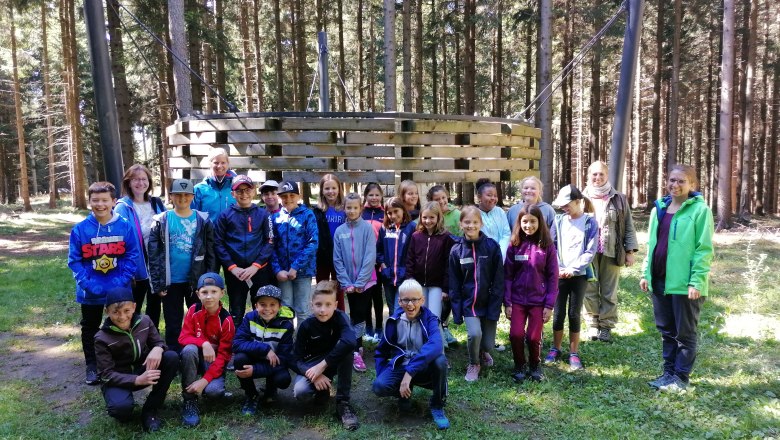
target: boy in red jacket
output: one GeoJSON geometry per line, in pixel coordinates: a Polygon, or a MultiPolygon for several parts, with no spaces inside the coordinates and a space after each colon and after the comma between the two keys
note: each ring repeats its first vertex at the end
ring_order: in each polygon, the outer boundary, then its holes
{"type": "Polygon", "coordinates": [[[225,368],[231,357],[235,327],[230,313],[222,307],[220,300],[224,293],[224,283],[219,274],[211,272],[202,275],[198,280],[197,293],[201,303],[192,305],[187,312],[178,341],[183,348],[181,353],[182,392],[184,403],[182,414],[182,422],[185,427],[193,427],[201,423],[197,403],[198,396],[204,393],[209,397],[222,397],[225,392],[225,368]]]}

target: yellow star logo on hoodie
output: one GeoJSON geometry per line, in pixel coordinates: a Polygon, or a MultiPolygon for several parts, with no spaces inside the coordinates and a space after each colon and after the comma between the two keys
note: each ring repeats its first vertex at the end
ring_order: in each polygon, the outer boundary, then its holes
{"type": "Polygon", "coordinates": [[[93,260],[93,269],[99,271],[103,272],[104,274],[113,269],[116,268],[116,258],[110,258],[105,254],[96,260],[93,260]]]}

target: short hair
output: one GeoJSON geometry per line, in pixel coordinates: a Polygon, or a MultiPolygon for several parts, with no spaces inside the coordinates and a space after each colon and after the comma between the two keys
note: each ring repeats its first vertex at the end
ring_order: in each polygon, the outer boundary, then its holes
{"type": "Polygon", "coordinates": [[[423,288],[419,282],[412,278],[409,278],[402,282],[402,284],[398,288],[399,299],[402,294],[416,292],[422,294],[423,292],[423,288]]]}
{"type": "Polygon", "coordinates": [[[133,301],[119,301],[121,302],[116,302],[105,306],[105,311],[109,312],[113,309],[123,307],[127,304],[135,304],[135,302],[133,301]]]}
{"type": "Polygon", "coordinates": [[[336,295],[339,289],[339,285],[337,281],[333,280],[324,280],[317,283],[312,294],[312,299],[318,295],[336,295]]]}
{"type": "Polygon", "coordinates": [[[88,198],[90,198],[92,194],[101,193],[109,193],[112,199],[116,198],[115,194],[116,188],[112,183],[105,181],[99,181],[91,184],[88,189],[88,198]]]}
{"type": "Polygon", "coordinates": [[[698,188],[699,183],[697,175],[696,170],[693,166],[686,164],[676,164],[671,167],[670,171],[679,171],[685,174],[691,184],[691,186],[694,190],[698,188]]]}
{"type": "Polygon", "coordinates": [[[146,175],[149,185],[143,196],[144,201],[149,201],[149,195],[152,189],[153,183],[153,178],[149,169],[143,165],[139,164],[134,164],[127,169],[123,176],[122,185],[122,194],[133,197],[133,193],[131,187],[131,183],[135,174],[140,171],[146,175]]]}
{"type": "Polygon", "coordinates": [[[217,148],[212,148],[207,156],[207,161],[209,162],[213,161],[216,157],[223,155],[225,156],[226,160],[229,164],[230,157],[228,153],[225,149],[220,147],[215,147],[217,148]]]}
{"type": "Polygon", "coordinates": [[[426,194],[426,197],[427,201],[433,201],[433,199],[434,195],[438,192],[443,191],[448,199],[449,199],[449,193],[445,187],[441,185],[435,185],[430,188],[426,194]]]}
{"type": "Polygon", "coordinates": [[[383,221],[383,225],[386,229],[391,226],[391,222],[387,213],[391,209],[399,208],[403,211],[402,224],[406,224],[411,222],[411,218],[402,201],[399,197],[392,197],[386,201],[385,206],[385,215],[383,221]]]}
{"type": "Polygon", "coordinates": [[[484,191],[490,188],[496,188],[496,185],[488,179],[486,178],[481,178],[476,181],[475,186],[477,190],[477,193],[480,197],[484,192],[484,191]]]}
{"type": "Polygon", "coordinates": [[[437,216],[437,221],[434,227],[433,235],[437,235],[446,232],[444,225],[443,213],[442,213],[440,205],[438,202],[428,201],[423,207],[420,212],[420,221],[415,229],[418,231],[426,231],[426,228],[421,221],[424,211],[430,211],[437,216]]]}

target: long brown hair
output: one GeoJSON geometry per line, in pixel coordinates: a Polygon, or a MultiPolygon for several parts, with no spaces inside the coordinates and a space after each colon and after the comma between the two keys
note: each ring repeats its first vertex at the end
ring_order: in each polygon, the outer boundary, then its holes
{"type": "Polygon", "coordinates": [[[383,221],[383,226],[388,229],[391,225],[391,222],[388,214],[387,214],[390,209],[399,208],[403,211],[403,215],[401,224],[403,225],[407,224],[412,220],[402,200],[398,197],[391,197],[385,204],[385,215],[383,221]]]}
{"type": "Polygon", "coordinates": [[[140,164],[134,164],[127,169],[123,176],[122,185],[122,193],[133,198],[133,193],[130,185],[132,181],[134,174],[139,171],[143,172],[146,176],[148,181],[148,187],[143,196],[144,201],[148,202],[153,185],[153,180],[152,175],[148,168],[140,164]]]}
{"type": "Polygon", "coordinates": [[[525,241],[529,241],[533,243],[538,243],[539,247],[546,249],[553,244],[552,239],[542,212],[537,205],[525,205],[520,211],[513,227],[510,243],[514,246],[520,246],[525,241]],[[526,215],[532,215],[538,220],[538,228],[536,232],[530,236],[521,228],[521,218],[526,215]]]}

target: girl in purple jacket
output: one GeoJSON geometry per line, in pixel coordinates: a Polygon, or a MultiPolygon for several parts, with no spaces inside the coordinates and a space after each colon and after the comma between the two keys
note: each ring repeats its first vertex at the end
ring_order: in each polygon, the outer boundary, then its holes
{"type": "Polygon", "coordinates": [[[504,302],[506,318],[510,320],[510,338],[514,361],[514,370],[511,376],[515,382],[521,382],[528,378],[535,381],[541,381],[544,377],[541,370],[540,357],[543,325],[550,320],[558,293],[558,266],[556,250],[554,246],[542,212],[536,205],[522,207],[514,226],[504,266],[505,276],[504,302]],[[525,343],[526,339],[528,343],[529,358],[525,357],[525,343]]]}

